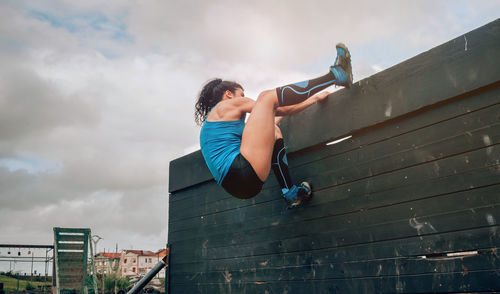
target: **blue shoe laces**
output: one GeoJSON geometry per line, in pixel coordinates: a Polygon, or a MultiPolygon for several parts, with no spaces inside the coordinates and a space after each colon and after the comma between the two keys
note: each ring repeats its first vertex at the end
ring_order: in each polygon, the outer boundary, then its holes
{"type": "Polygon", "coordinates": [[[330,71],[334,74],[336,81],[336,83],[341,84],[345,83],[346,82],[348,78],[346,74],[340,67],[336,66],[332,66],[330,69],[330,71]]]}
{"type": "Polygon", "coordinates": [[[299,189],[295,184],[293,187],[289,189],[289,191],[285,194],[284,195],[285,200],[289,203],[291,203],[296,202],[299,189]]]}

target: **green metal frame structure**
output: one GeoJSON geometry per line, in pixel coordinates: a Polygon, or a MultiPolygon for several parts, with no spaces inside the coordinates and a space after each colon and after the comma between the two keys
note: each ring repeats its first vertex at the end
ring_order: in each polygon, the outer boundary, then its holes
{"type": "Polygon", "coordinates": [[[95,294],[98,294],[93,259],[93,253],[90,245],[91,231],[87,228],[66,228],[54,227],[54,257],[56,294],[87,294],[89,291],[87,284],[89,275],[92,279],[92,287],[95,294]],[[90,274],[87,272],[90,265],[90,274]]]}

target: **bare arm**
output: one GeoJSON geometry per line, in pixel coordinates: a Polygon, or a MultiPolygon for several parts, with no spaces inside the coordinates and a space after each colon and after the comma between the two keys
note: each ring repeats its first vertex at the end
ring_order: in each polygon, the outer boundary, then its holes
{"type": "MultiPolygon", "coordinates": [[[[301,103],[289,106],[284,106],[276,108],[275,124],[278,125],[284,116],[287,116],[295,114],[322,100],[326,99],[330,92],[326,91],[321,92],[310,97],[301,103]]],[[[237,98],[236,103],[239,110],[243,112],[250,113],[255,105],[255,101],[249,98],[243,97],[241,98],[237,98]]]]}
{"type": "MultiPolygon", "coordinates": [[[[277,108],[276,111],[276,116],[279,117],[292,115],[297,113],[305,109],[319,101],[326,99],[326,97],[331,93],[327,91],[322,92],[314,95],[310,97],[304,101],[300,103],[289,106],[282,106],[277,108]]],[[[281,117],[277,122],[276,120],[279,118],[276,118],[275,123],[277,124],[281,121],[281,117]]]]}

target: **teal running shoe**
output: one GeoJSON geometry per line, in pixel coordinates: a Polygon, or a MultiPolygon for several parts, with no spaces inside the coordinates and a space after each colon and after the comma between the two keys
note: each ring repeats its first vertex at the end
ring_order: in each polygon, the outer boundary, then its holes
{"type": "Polygon", "coordinates": [[[310,200],[312,197],[312,190],[311,185],[307,182],[302,182],[298,187],[296,186],[292,187],[284,196],[284,198],[287,204],[287,208],[290,209],[295,208],[300,206],[306,201],[310,200]]]}
{"type": "Polygon", "coordinates": [[[330,68],[330,69],[338,79],[337,85],[347,87],[345,88],[350,88],[353,82],[353,78],[351,60],[351,55],[346,45],[342,43],[336,44],[337,56],[334,63],[330,68]]]}

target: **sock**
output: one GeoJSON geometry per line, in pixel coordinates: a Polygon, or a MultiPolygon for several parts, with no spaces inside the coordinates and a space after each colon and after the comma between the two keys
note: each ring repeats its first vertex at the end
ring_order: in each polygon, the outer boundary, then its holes
{"type": "Polygon", "coordinates": [[[286,195],[289,190],[295,186],[293,183],[289,174],[288,163],[286,155],[286,150],[284,144],[284,139],[278,139],[275,143],[273,153],[272,161],[271,165],[277,180],[280,185],[283,194],[286,195]]]}
{"type": "Polygon", "coordinates": [[[297,104],[303,101],[322,90],[332,85],[342,85],[347,80],[347,76],[343,70],[336,66],[337,64],[338,56],[345,56],[346,52],[341,48],[337,47],[337,56],[333,66],[330,67],[330,71],[326,74],[320,77],[276,88],[278,100],[280,106],[285,106],[297,104]]]}

